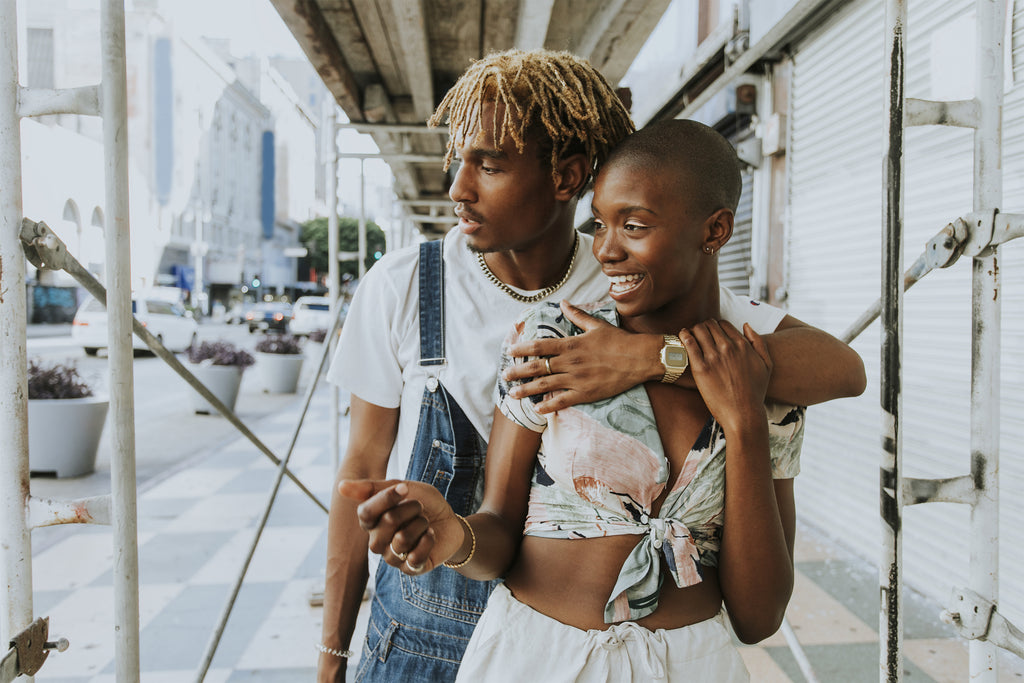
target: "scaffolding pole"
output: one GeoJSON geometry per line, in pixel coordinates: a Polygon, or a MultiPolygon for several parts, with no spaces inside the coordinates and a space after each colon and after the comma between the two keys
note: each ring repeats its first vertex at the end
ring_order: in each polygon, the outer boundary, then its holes
{"type": "Polygon", "coordinates": [[[108,360],[109,369],[111,456],[111,492],[114,552],[113,563],[115,653],[116,680],[123,683],[138,682],[140,677],[137,518],[134,413],[134,398],[130,253],[130,229],[128,192],[127,85],[125,43],[125,13],[123,0],[105,0],[101,7],[102,72],[100,105],[103,129],[105,198],[107,222],[105,230],[105,255],[107,264],[108,360]]]}
{"type": "Polygon", "coordinates": [[[18,66],[17,16],[15,2],[4,0],[0,2],[0,432],[3,436],[3,455],[0,459],[0,583],[6,592],[0,615],[0,643],[7,644],[20,632],[29,626],[33,618],[31,541],[27,515],[30,488],[27,425],[27,310],[25,289],[26,268],[20,240],[22,198],[18,66]]]}
{"type": "Polygon", "coordinates": [[[1000,353],[999,243],[1017,236],[1020,216],[998,216],[1002,201],[1001,128],[1003,98],[1003,42],[1005,16],[1003,3],[992,0],[976,0],[977,88],[974,100],[937,102],[905,99],[905,48],[907,9],[905,0],[888,0],[886,7],[886,41],[889,87],[887,102],[888,144],[885,168],[885,232],[883,236],[882,359],[883,458],[880,490],[883,527],[883,553],[881,565],[882,603],[880,630],[885,646],[881,656],[882,680],[895,681],[902,679],[902,509],[906,496],[910,504],[947,501],[971,505],[969,589],[954,590],[953,602],[945,616],[970,642],[970,679],[978,683],[995,683],[998,679],[997,646],[1021,652],[1020,632],[995,612],[998,601],[998,509],[1000,353]],[[972,323],[971,420],[969,475],[939,480],[905,480],[902,475],[902,310],[904,289],[933,267],[949,267],[962,253],[972,257],[972,323]],[[902,269],[903,211],[903,151],[905,128],[909,125],[946,125],[974,127],[973,210],[969,217],[956,220],[931,241],[925,253],[905,277],[902,269]]]}
{"type": "Polygon", "coordinates": [[[887,137],[884,161],[881,314],[881,357],[880,396],[882,427],[880,475],[880,511],[882,518],[881,560],[879,566],[881,609],[879,622],[880,650],[880,680],[893,682],[902,680],[903,613],[902,596],[902,359],[904,286],[903,277],[903,232],[904,116],[906,0],[887,0],[885,19],[888,91],[885,108],[887,137]]]}
{"type": "MultiPolygon", "coordinates": [[[[327,202],[328,206],[328,291],[330,302],[330,313],[332,320],[337,320],[341,304],[340,297],[339,231],[338,212],[338,161],[337,136],[337,109],[332,101],[327,118],[324,138],[327,142],[326,147],[327,202]]],[[[331,383],[328,390],[330,398],[330,454],[332,469],[332,481],[340,466],[340,427],[339,423],[340,409],[338,388],[331,383]]],[[[324,343],[329,352],[337,344],[337,334],[330,334],[324,343]]]]}
{"type": "MultiPolygon", "coordinates": [[[[971,510],[970,557],[969,583],[971,589],[992,604],[998,604],[999,450],[1001,300],[999,296],[999,248],[993,245],[974,257],[972,272],[972,339],[970,473],[977,491],[971,510]]],[[[1005,14],[1004,3],[993,0],[976,0],[977,88],[976,97],[980,105],[978,123],[974,133],[974,212],[996,212],[1002,204],[1001,131],[1003,96],[1003,42],[1005,14]]],[[[970,679],[976,683],[997,683],[998,673],[995,644],[987,640],[973,639],[970,643],[970,679]]]]}

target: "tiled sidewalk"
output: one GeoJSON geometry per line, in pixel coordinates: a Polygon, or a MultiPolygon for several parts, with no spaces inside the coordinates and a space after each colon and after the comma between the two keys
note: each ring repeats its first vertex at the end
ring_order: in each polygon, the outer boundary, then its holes
{"type": "MultiPolygon", "coordinates": [[[[146,683],[191,682],[252,538],[275,476],[275,466],[241,437],[223,448],[198,456],[139,495],[139,517],[142,680],[146,683]]],[[[321,587],[326,543],[326,515],[285,479],[206,681],[213,683],[256,681],[271,683],[313,680],[322,611],[309,605],[310,592],[321,587]]],[[[35,614],[50,616],[51,635],[68,637],[72,647],[66,652],[52,654],[36,680],[70,683],[114,683],[111,531],[104,527],[38,529],[34,540],[35,614]]],[[[820,682],[878,682],[877,581],[874,566],[847,556],[808,528],[800,527],[797,554],[797,582],[788,617],[820,682]]],[[[922,683],[968,681],[966,648],[938,618],[939,606],[907,594],[905,623],[906,681],[922,683]]],[[[292,469],[322,501],[328,502],[331,477],[328,452],[327,394],[316,396],[292,459],[292,469]]],[[[741,648],[754,681],[770,683],[805,680],[781,633],[758,646],[741,648]]],[[[302,401],[297,398],[293,408],[253,426],[256,432],[283,456],[302,401]]],[[[1020,660],[1005,656],[1000,681],[1019,681],[1024,675],[1020,660]]]]}

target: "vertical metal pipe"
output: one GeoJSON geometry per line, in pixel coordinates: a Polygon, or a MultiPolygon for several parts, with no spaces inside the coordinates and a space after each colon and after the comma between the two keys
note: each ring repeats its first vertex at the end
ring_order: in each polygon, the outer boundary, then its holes
{"type": "Polygon", "coordinates": [[[358,251],[359,255],[358,272],[360,280],[365,274],[365,262],[367,249],[366,230],[365,184],[365,158],[360,158],[360,214],[358,228],[358,251]]]}
{"type": "Polygon", "coordinates": [[[107,263],[107,294],[112,456],[111,463],[114,551],[113,566],[116,680],[123,683],[137,682],[140,676],[139,651],[138,561],[134,413],[129,204],[128,197],[128,147],[126,57],[125,48],[125,13],[123,0],[105,0],[101,6],[101,29],[102,63],[101,107],[104,141],[105,195],[107,223],[105,233],[105,255],[107,263]]]}
{"type": "Polygon", "coordinates": [[[906,0],[886,0],[886,55],[888,91],[885,110],[888,135],[884,163],[884,221],[882,245],[881,373],[882,445],[880,476],[880,511],[882,518],[882,553],[880,568],[880,680],[902,681],[903,611],[902,606],[902,402],[903,276],[903,206],[904,140],[905,30],[907,13],[906,0]]]}
{"type": "MultiPolygon", "coordinates": [[[[973,258],[972,279],[971,462],[970,467],[977,494],[971,513],[970,554],[970,587],[984,598],[998,605],[998,536],[999,526],[998,503],[1001,308],[998,247],[993,247],[973,258]]],[[[974,136],[974,211],[989,211],[1000,208],[1002,201],[1001,130],[1003,95],[1003,51],[1005,3],[997,0],[979,0],[976,4],[977,84],[976,96],[980,105],[980,120],[974,136]]],[[[970,644],[970,680],[979,683],[995,683],[998,679],[997,648],[988,641],[972,640],[970,644]]]]}
{"type": "MultiPolygon", "coordinates": [[[[335,104],[331,102],[325,125],[325,137],[327,141],[326,159],[328,220],[328,287],[332,322],[337,318],[341,304],[340,299],[339,265],[338,202],[337,182],[338,176],[337,110],[335,104]]],[[[339,422],[340,410],[338,388],[333,384],[327,384],[330,397],[330,446],[332,473],[337,473],[340,462],[340,427],[339,422]]],[[[332,335],[323,342],[330,347],[334,347],[336,343],[336,335],[332,335]]]]}
{"type": "Polygon", "coordinates": [[[30,488],[27,432],[26,263],[20,240],[22,205],[20,122],[18,111],[18,45],[16,4],[10,0],[0,0],[0,431],[3,453],[0,459],[0,584],[5,592],[0,598],[0,642],[4,651],[11,637],[29,626],[33,613],[31,540],[27,514],[30,488]]]}

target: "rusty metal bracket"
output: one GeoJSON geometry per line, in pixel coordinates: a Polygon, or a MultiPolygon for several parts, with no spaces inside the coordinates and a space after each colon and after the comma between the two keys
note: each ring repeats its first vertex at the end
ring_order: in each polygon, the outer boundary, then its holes
{"type": "Polygon", "coordinates": [[[979,256],[985,251],[1024,235],[1024,214],[1005,214],[995,211],[989,211],[968,213],[948,224],[927,242],[924,255],[927,265],[932,269],[949,267],[963,255],[971,257],[979,256]]]}
{"type": "Polygon", "coordinates": [[[930,268],[945,268],[956,262],[963,253],[965,243],[970,233],[970,227],[964,218],[958,218],[948,224],[926,243],[924,256],[930,268]]]}
{"type": "Polygon", "coordinates": [[[68,255],[66,247],[56,234],[43,222],[36,222],[23,217],[20,236],[25,254],[34,267],[49,270],[62,270],[66,268],[68,255]]]}
{"type": "Polygon", "coordinates": [[[983,252],[993,246],[992,242],[995,224],[995,218],[998,213],[998,209],[989,211],[972,212],[965,215],[961,220],[966,222],[968,229],[968,235],[963,247],[963,255],[971,257],[979,256],[983,252]]]}
{"type": "MultiPolygon", "coordinates": [[[[55,642],[48,641],[49,630],[48,617],[41,617],[36,619],[24,630],[15,636],[10,642],[10,646],[15,654],[15,664],[14,669],[15,675],[32,676],[39,671],[47,658],[50,650],[55,649],[62,652],[66,650],[69,644],[67,640],[62,638],[55,642]]],[[[5,677],[10,653],[3,661],[5,677]]]]}
{"type": "Polygon", "coordinates": [[[987,641],[1024,659],[1024,633],[999,613],[994,603],[984,598],[970,589],[954,589],[952,597],[953,605],[942,612],[941,617],[944,622],[952,625],[964,639],[987,641]]]}
{"type": "Polygon", "coordinates": [[[995,605],[972,590],[964,588],[958,589],[954,588],[952,596],[952,605],[941,613],[942,621],[953,626],[961,636],[968,640],[985,639],[988,633],[992,615],[995,610],[995,605]]]}

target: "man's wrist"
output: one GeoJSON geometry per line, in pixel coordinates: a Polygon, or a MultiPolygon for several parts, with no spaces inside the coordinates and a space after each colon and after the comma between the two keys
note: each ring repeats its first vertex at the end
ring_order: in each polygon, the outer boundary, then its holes
{"type": "Polygon", "coordinates": [[[642,351],[641,357],[645,360],[642,369],[643,374],[642,379],[643,382],[654,381],[660,382],[664,375],[665,371],[660,359],[661,350],[664,344],[664,335],[658,334],[644,334],[637,335],[642,338],[637,341],[642,351]]]}

